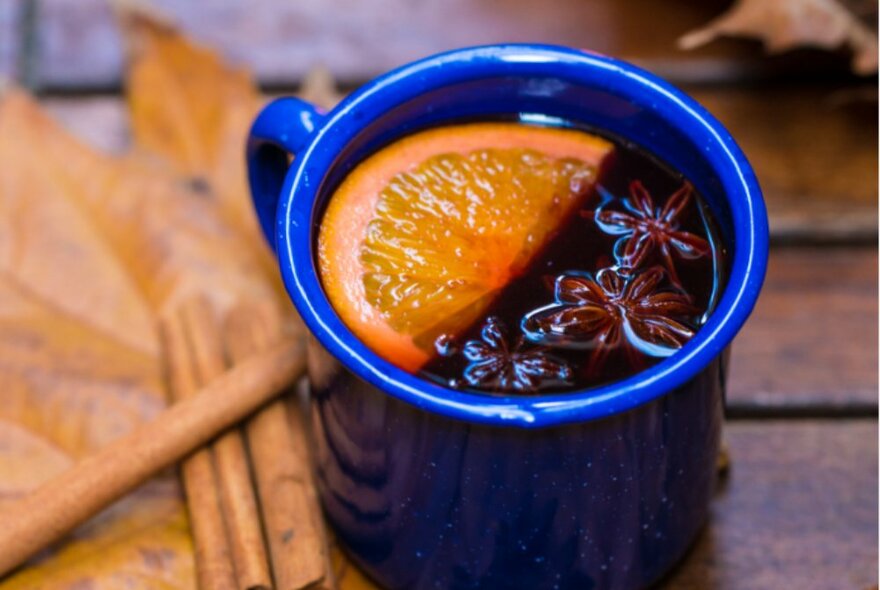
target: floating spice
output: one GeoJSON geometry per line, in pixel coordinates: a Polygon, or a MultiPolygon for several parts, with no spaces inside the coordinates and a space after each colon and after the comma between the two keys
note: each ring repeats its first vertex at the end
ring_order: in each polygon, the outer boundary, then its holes
{"type": "Polygon", "coordinates": [[[623,347],[631,347],[640,353],[652,357],[667,357],[683,346],[695,333],[693,318],[699,310],[692,305],[690,297],[678,291],[661,287],[666,274],[663,268],[656,266],[645,271],[623,274],[616,268],[605,268],[594,274],[567,274],[559,276],[555,284],[554,303],[529,313],[523,318],[522,329],[529,340],[545,346],[589,351],[589,364],[592,369],[604,362],[610,352],[623,347]]]}
{"type": "Polygon", "coordinates": [[[511,346],[508,341],[508,330],[497,317],[489,317],[482,328],[479,339],[471,340],[465,343],[462,354],[469,361],[463,372],[463,377],[466,383],[474,388],[520,392],[534,392],[549,387],[563,385],[571,381],[572,371],[564,361],[556,357],[547,348],[528,344],[522,336],[517,337],[515,345],[511,346]]]}
{"type": "MultiPolygon", "coordinates": [[[[629,186],[629,199],[622,199],[624,211],[599,206],[595,211],[584,211],[583,216],[594,219],[606,234],[623,236],[615,243],[614,253],[621,267],[635,269],[644,267],[652,260],[657,259],[664,267],[675,285],[681,285],[674,258],[694,259],[709,256],[711,249],[707,240],[693,233],[681,230],[681,217],[691,202],[693,190],[692,186],[686,182],[666,200],[662,207],[656,205],[651,195],[640,180],[633,180],[629,186]]],[[[615,204],[613,199],[609,204],[615,204]]]]}

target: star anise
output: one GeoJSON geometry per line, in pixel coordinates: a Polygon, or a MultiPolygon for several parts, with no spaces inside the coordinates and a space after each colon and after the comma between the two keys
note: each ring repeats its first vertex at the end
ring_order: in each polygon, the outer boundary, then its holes
{"type": "Polygon", "coordinates": [[[584,217],[592,217],[603,231],[609,234],[623,236],[615,246],[615,253],[622,268],[639,269],[656,254],[674,285],[680,285],[673,255],[686,259],[694,259],[709,255],[711,250],[707,240],[695,234],[680,230],[680,220],[691,200],[693,190],[690,184],[686,183],[668,198],[663,207],[656,207],[650,194],[640,181],[636,180],[629,184],[629,199],[622,199],[626,211],[610,210],[600,206],[593,212],[585,212],[584,217]]]}
{"type": "Polygon", "coordinates": [[[550,354],[547,348],[524,343],[522,336],[514,347],[508,346],[505,325],[496,317],[489,317],[482,328],[480,339],[467,341],[463,348],[463,354],[468,362],[463,374],[465,381],[472,387],[496,391],[534,392],[545,387],[563,385],[570,381],[572,372],[565,362],[550,354]]]}
{"type": "Polygon", "coordinates": [[[528,339],[539,344],[563,348],[591,350],[590,370],[601,364],[611,351],[624,347],[630,354],[634,350],[653,357],[668,356],[677,350],[694,335],[695,331],[687,321],[699,311],[691,303],[690,297],[675,289],[660,288],[666,273],[662,267],[656,266],[635,274],[624,274],[615,268],[602,269],[594,276],[587,274],[562,274],[555,282],[555,303],[528,313],[523,320],[522,329],[528,339]]]}

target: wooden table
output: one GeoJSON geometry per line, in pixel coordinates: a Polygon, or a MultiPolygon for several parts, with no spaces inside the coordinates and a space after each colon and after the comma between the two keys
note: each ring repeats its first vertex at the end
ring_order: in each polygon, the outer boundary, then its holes
{"type": "MultiPolygon", "coordinates": [[[[292,2],[228,0],[196,4],[156,1],[195,35],[254,67],[269,93],[295,91],[306,69],[322,63],[336,75],[344,90],[402,61],[452,46],[506,40],[539,40],[589,47],[634,60],[681,85],[727,124],[753,163],[766,193],[773,243],[766,286],[755,313],[735,344],[731,371],[727,432],[733,467],[719,489],[711,523],[686,561],[663,582],[663,588],[834,589],[877,588],[877,155],[876,80],[858,81],[845,74],[845,58],[804,51],[780,58],[763,59],[756,43],[725,41],[688,55],[674,50],[675,37],[715,15],[725,2],[649,4],[646,0],[620,2],[460,0],[349,2],[338,0],[292,2]],[[650,16],[662,6],[663,17],[650,16]]],[[[7,0],[0,4],[0,75],[15,78],[39,92],[52,111],[73,130],[100,147],[118,151],[128,139],[121,97],[119,40],[106,7],[98,0],[76,2],[7,0]]]]}

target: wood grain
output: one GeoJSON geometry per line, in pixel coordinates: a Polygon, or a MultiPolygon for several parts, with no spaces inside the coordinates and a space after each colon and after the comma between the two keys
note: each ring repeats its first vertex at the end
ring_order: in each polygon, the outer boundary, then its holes
{"type": "Polygon", "coordinates": [[[15,80],[18,75],[18,65],[21,37],[19,33],[19,26],[25,0],[4,0],[0,5],[0,86],[3,80],[15,80]]]}
{"type": "Polygon", "coordinates": [[[754,313],[733,345],[728,401],[733,408],[745,406],[771,408],[798,406],[843,408],[853,405],[876,406],[878,385],[877,280],[877,248],[861,248],[779,248],[772,251],[765,286],[754,313]]]}
{"type": "Polygon", "coordinates": [[[727,589],[772,590],[795,588],[799,590],[867,590],[877,584],[877,423],[873,420],[856,421],[840,420],[832,421],[753,421],[728,423],[726,434],[732,453],[732,471],[714,501],[711,523],[681,566],[660,588],[681,590],[727,589]]]}
{"type": "MultiPolygon", "coordinates": [[[[223,50],[230,58],[250,66],[265,84],[289,86],[298,81],[311,66],[322,63],[344,82],[355,83],[419,57],[460,46],[501,42],[548,42],[586,48],[632,60],[680,80],[728,79],[781,60],[753,60],[762,53],[757,42],[721,40],[692,52],[679,51],[674,43],[680,35],[719,15],[728,1],[664,2],[658,18],[645,17],[657,13],[657,4],[648,0],[585,2],[578,0],[547,0],[539,3],[526,0],[386,0],[366,2],[347,0],[302,0],[294,3],[275,0],[218,0],[207,3],[154,0],[149,3],[186,29],[193,37],[223,50]]],[[[121,59],[120,40],[105,0],[41,0],[39,83],[52,88],[117,87],[120,81],[121,59]]],[[[846,71],[846,59],[817,58],[809,62],[813,72],[830,60],[830,67],[846,71]]]]}
{"type": "Polygon", "coordinates": [[[845,241],[849,239],[875,241],[877,233],[878,136],[876,90],[873,86],[836,86],[832,84],[786,85],[767,85],[747,87],[697,87],[690,89],[693,96],[721,120],[740,144],[754,167],[767,199],[772,235],[779,240],[845,241]]]}

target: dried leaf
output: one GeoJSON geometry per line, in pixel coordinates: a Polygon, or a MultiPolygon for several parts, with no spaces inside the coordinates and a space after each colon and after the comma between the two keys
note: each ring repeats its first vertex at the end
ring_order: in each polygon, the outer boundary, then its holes
{"type": "MultiPolygon", "coordinates": [[[[58,553],[37,558],[34,565],[20,570],[0,582],[2,590],[53,588],[174,588],[190,588],[193,584],[193,566],[187,526],[176,483],[173,479],[165,478],[153,482],[143,487],[134,495],[116,504],[77,532],[74,539],[66,544],[58,553]]],[[[13,423],[0,420],[0,496],[0,506],[13,502],[20,494],[72,465],[72,459],[56,445],[48,442],[34,432],[13,423]]]]}
{"type": "Polygon", "coordinates": [[[0,299],[0,374],[5,387],[0,417],[46,432],[52,442],[76,457],[95,449],[155,412],[163,404],[156,360],[157,344],[151,309],[121,260],[85,212],[67,179],[51,167],[42,136],[54,136],[58,129],[30,116],[36,107],[24,95],[10,91],[0,103],[0,157],[5,162],[0,174],[0,299]]]}
{"type": "Polygon", "coordinates": [[[250,253],[263,268],[262,282],[270,284],[291,323],[296,321],[277,270],[277,263],[266,245],[250,201],[243,150],[250,125],[263,102],[251,74],[245,70],[225,63],[216,53],[189,40],[173,26],[135,4],[121,2],[117,9],[129,48],[126,95],[131,113],[131,123],[135,147],[160,158],[190,182],[191,186],[212,197],[225,223],[240,232],[248,244],[250,253]]]}
{"type": "Polygon", "coordinates": [[[877,33],[859,20],[856,16],[835,0],[738,0],[730,9],[704,27],[688,33],[679,39],[679,46],[684,49],[692,49],[710,42],[720,36],[734,36],[753,37],[763,41],[766,50],[771,53],[777,53],[803,46],[831,49],[847,46],[853,51],[852,70],[860,75],[870,75],[878,70],[878,44],[877,33]]]}
{"type": "MultiPolygon", "coordinates": [[[[136,150],[120,157],[93,150],[67,133],[30,98],[14,89],[0,93],[0,266],[0,382],[4,385],[0,416],[0,504],[13,501],[80,458],[109,443],[161,410],[165,401],[155,328],[157,317],[197,292],[208,296],[219,312],[243,299],[279,304],[275,267],[257,233],[247,195],[242,149],[246,128],[260,101],[247,73],[229,70],[208,52],[191,45],[177,33],[141,14],[128,31],[139,38],[131,102],[136,150]]],[[[49,550],[0,583],[1,590],[25,588],[194,588],[193,554],[177,476],[167,472],[75,531],[69,540],[49,550]]]]}
{"type": "MultiPolygon", "coordinates": [[[[158,412],[164,404],[153,313],[147,297],[130,272],[130,261],[121,256],[90,209],[89,198],[105,189],[106,176],[115,171],[116,162],[91,152],[63,133],[27,96],[10,90],[0,99],[0,210],[0,381],[4,385],[0,416],[0,503],[9,503],[158,412]]],[[[113,507],[75,533],[75,539],[56,552],[49,552],[0,582],[0,588],[192,588],[195,581],[184,511],[175,477],[165,476],[113,507]]]]}
{"type": "Polygon", "coordinates": [[[127,94],[135,146],[162,158],[181,175],[208,186],[217,195],[224,217],[244,231],[245,235],[255,240],[263,240],[249,201],[243,151],[249,127],[262,102],[250,72],[226,65],[214,52],[190,42],[168,23],[158,20],[137,6],[127,5],[118,10],[129,49],[129,66],[127,72],[127,94]]]}
{"type": "Polygon", "coordinates": [[[30,101],[21,93],[12,91],[7,94],[0,110],[0,158],[4,162],[0,188],[0,278],[14,288],[28,294],[29,299],[42,301],[98,331],[111,335],[124,345],[146,353],[156,353],[157,343],[149,309],[110,245],[95,232],[96,228],[71,193],[63,175],[54,174],[41,151],[43,136],[55,132],[52,126],[23,115],[29,109],[30,101]]]}
{"type": "MultiPolygon", "coordinates": [[[[5,387],[0,419],[16,424],[0,441],[0,479],[5,500],[24,494],[59,469],[115,439],[162,408],[163,400],[153,318],[193,291],[208,292],[220,308],[242,298],[272,299],[276,296],[256,261],[255,251],[221,217],[216,199],[201,187],[172,175],[165,163],[137,156],[114,157],[94,152],[68,135],[23,94],[8,92],[0,103],[0,156],[5,159],[0,175],[0,210],[4,212],[0,239],[0,377],[5,387]]],[[[87,585],[92,588],[159,587],[193,588],[191,549],[176,479],[166,480],[145,500],[143,490],[76,533],[77,540],[0,583],[0,588],[63,588],[87,585]]]]}
{"type": "Polygon", "coordinates": [[[53,444],[35,435],[28,430],[12,422],[0,419],[0,472],[4,476],[0,481],[0,506],[14,502],[24,490],[32,489],[47,479],[56,475],[72,465],[70,457],[53,444]]]}
{"type": "Polygon", "coordinates": [[[0,584],[3,590],[46,590],[87,588],[91,590],[179,590],[195,588],[194,562],[186,515],[177,493],[167,482],[147,485],[134,495],[113,506],[82,530],[56,553],[28,568],[16,572],[0,584]]]}
{"type": "MultiPolygon", "coordinates": [[[[91,231],[100,233],[115,258],[129,273],[149,307],[159,314],[195,292],[205,292],[223,310],[240,298],[275,299],[271,280],[258,262],[259,250],[221,218],[216,195],[208,187],[177,177],[161,162],[135,155],[116,157],[95,152],[71,137],[33,103],[18,93],[4,101],[0,114],[13,144],[21,135],[29,135],[27,150],[39,162],[40,174],[62,185],[66,195],[89,219],[91,231]]],[[[35,174],[31,167],[21,174],[35,174]]]]}

